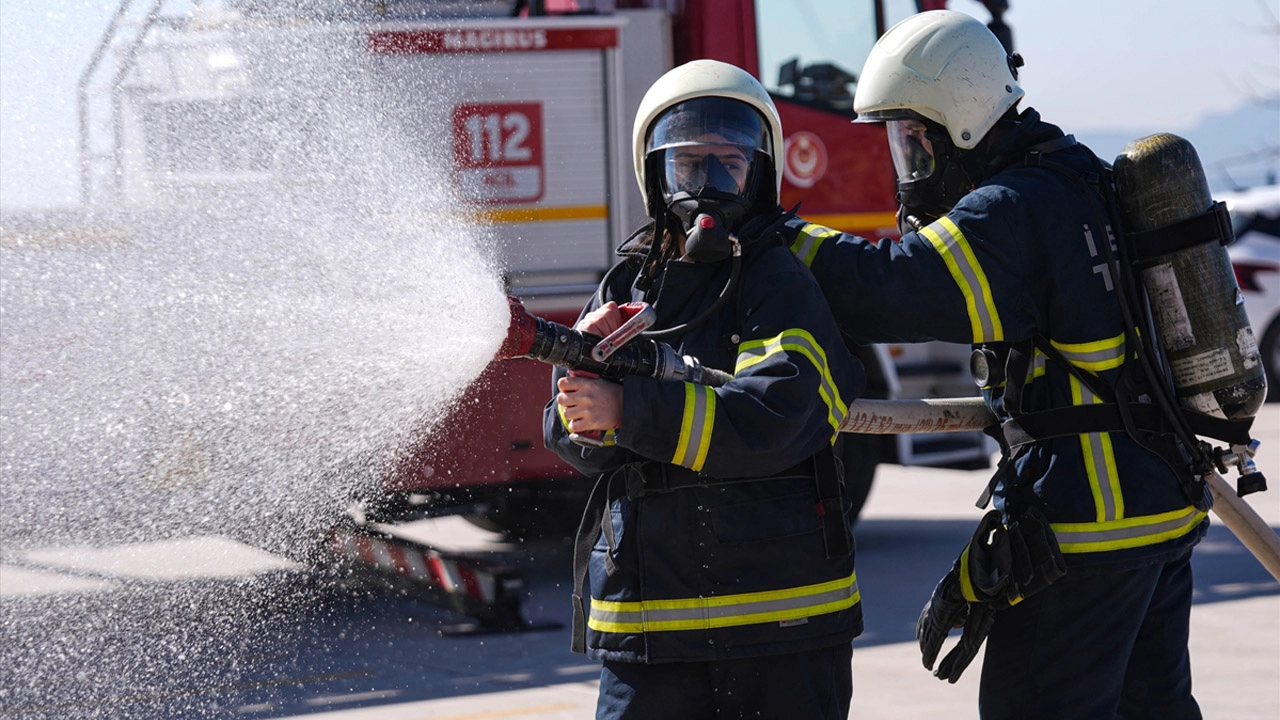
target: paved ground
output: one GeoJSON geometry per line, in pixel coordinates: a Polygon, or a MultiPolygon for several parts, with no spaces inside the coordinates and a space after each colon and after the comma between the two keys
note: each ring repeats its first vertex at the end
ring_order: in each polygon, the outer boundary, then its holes
{"type": "MultiPolygon", "coordinates": [[[[13,553],[0,569],[0,716],[28,719],[203,720],[303,717],[316,720],[470,720],[506,718],[584,720],[593,716],[598,666],[569,652],[565,627],[519,634],[454,637],[437,632],[459,618],[415,600],[334,585],[325,575],[224,538],[195,536],[99,547],[53,547],[13,553]]],[[[857,531],[858,567],[868,630],[854,645],[855,719],[976,718],[977,665],[954,686],[937,681],[921,667],[912,632],[919,609],[982,513],[972,503],[990,473],[884,467],[857,531]]],[[[1191,638],[1195,691],[1208,719],[1277,720],[1280,710],[1280,587],[1220,522],[1195,553],[1196,595],[1191,638]]],[[[564,547],[552,542],[522,549],[526,582],[525,615],[534,621],[568,622],[569,557],[564,547]]],[[[1273,475],[1272,490],[1248,500],[1272,528],[1280,527],[1280,404],[1270,404],[1254,426],[1263,446],[1257,462],[1273,475]]],[[[439,529],[461,536],[462,525],[442,523],[439,529]]]]}
{"type": "MultiPolygon", "coordinates": [[[[951,549],[964,544],[981,512],[972,504],[988,473],[884,467],[857,533],[860,587],[864,590],[868,631],[856,644],[853,660],[855,687],[853,718],[884,720],[931,718],[977,719],[977,689],[980,658],[954,686],[934,679],[920,666],[918,649],[911,637],[919,608],[938,576],[949,566],[951,549]]],[[[1266,573],[1219,521],[1196,553],[1196,604],[1193,610],[1191,644],[1194,690],[1206,717],[1239,720],[1277,720],[1280,710],[1280,585],[1266,573]]],[[[306,716],[311,720],[405,720],[425,718],[458,720],[480,718],[579,719],[593,717],[596,682],[584,680],[478,696],[458,697],[306,716]]],[[[1249,497],[1250,504],[1272,528],[1280,527],[1280,404],[1268,404],[1255,425],[1255,436],[1264,442],[1257,459],[1262,470],[1272,468],[1272,491],[1249,497]]]]}

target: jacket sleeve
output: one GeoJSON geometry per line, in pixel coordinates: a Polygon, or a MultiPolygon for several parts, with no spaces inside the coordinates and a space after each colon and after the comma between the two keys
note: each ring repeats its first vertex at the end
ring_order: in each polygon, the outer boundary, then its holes
{"type": "Polygon", "coordinates": [[[1010,338],[1010,322],[1016,327],[1013,337],[1032,328],[1022,244],[999,218],[1008,216],[991,209],[1003,201],[998,190],[972,192],[949,214],[916,232],[906,234],[898,242],[887,238],[875,242],[795,219],[790,224],[795,235],[791,250],[811,268],[843,332],[859,343],[942,341],[958,343],[999,342],[1010,338]]]}
{"type": "Polygon", "coordinates": [[[679,382],[630,377],[624,380],[623,419],[617,434],[618,445],[648,459],[673,463],[716,478],[765,477],[794,466],[833,442],[850,400],[862,391],[865,379],[861,366],[848,352],[812,276],[782,247],[775,247],[747,269],[742,280],[743,321],[732,380],[718,388],[679,382]]]}

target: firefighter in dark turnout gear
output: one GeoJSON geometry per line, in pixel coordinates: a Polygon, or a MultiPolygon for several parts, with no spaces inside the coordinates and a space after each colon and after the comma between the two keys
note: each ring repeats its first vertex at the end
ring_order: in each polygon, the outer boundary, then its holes
{"type": "MultiPolygon", "coordinates": [[[[793,250],[814,271],[843,331],[860,342],[941,340],[975,345],[975,375],[995,416],[1005,421],[1046,410],[1141,401],[1141,389],[1107,258],[1114,248],[1098,188],[1106,169],[1091,152],[1029,109],[1019,112],[1018,57],[1009,55],[981,22],[960,13],[930,10],[893,26],[871,51],[854,98],[860,121],[885,122],[899,179],[901,241],[872,241],[792,220],[793,250]]],[[[988,516],[922,611],[917,631],[925,665],[931,670],[950,629],[964,627],[959,643],[939,664],[935,674],[954,683],[986,639],[980,691],[982,718],[1199,718],[1192,692],[1187,645],[1192,590],[1190,553],[1209,525],[1201,496],[1185,490],[1176,468],[1176,446],[1166,437],[1075,421],[1011,443],[992,482],[995,514],[988,516]]]]}
{"type": "Polygon", "coordinates": [[[635,125],[636,173],[654,221],[621,247],[622,261],[607,275],[576,327],[605,337],[624,320],[619,305],[647,301],[658,313],[653,334],[706,366],[733,374],[722,387],[630,376],[618,383],[555,370],[556,395],[544,411],[545,444],[582,472],[599,477],[580,528],[576,556],[574,649],[603,661],[598,718],[703,718],[753,715],[846,718],[852,692],[851,641],[862,631],[862,615],[839,467],[836,457],[839,424],[865,381],[862,368],[848,352],[813,277],[779,234],[789,216],[777,206],[782,131],[776,110],[763,87],[744,70],[705,59],[677,67],[655,82],[641,104],[635,125]],[[588,433],[603,433],[586,445],[573,441],[588,433]]]}

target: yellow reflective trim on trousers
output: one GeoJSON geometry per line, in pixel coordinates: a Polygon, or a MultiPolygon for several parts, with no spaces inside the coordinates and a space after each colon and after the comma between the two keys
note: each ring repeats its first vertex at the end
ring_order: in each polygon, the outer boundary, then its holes
{"type": "MultiPolygon", "coordinates": [[[[1094,501],[1097,521],[1102,522],[1124,518],[1124,505],[1110,433],[1079,434],[1083,463],[1085,467],[1094,501]]],[[[1101,400],[1097,397],[1073,375],[1069,376],[1073,405],[1100,404],[1101,400]]]]}
{"type": "Polygon", "coordinates": [[[1148,546],[1180,537],[1192,531],[1207,514],[1190,506],[1182,509],[1156,515],[1136,517],[1097,523],[1055,523],[1051,525],[1063,553],[1081,553],[1109,551],[1148,546]]]}
{"type": "Polygon", "coordinates": [[[854,606],[860,601],[855,572],[848,577],[822,583],[778,590],[699,598],[622,602],[591,599],[588,626],[600,632],[635,633],[711,629],[799,619],[835,612],[854,606]]]}
{"type": "Polygon", "coordinates": [[[828,408],[828,422],[837,433],[848,409],[830,372],[825,351],[812,335],[804,329],[791,328],[771,338],[747,341],[740,345],[734,375],[763,361],[770,356],[783,351],[800,353],[809,361],[819,373],[819,394],[828,408]]]}
{"type": "Polygon", "coordinates": [[[685,382],[685,403],[678,443],[671,462],[700,472],[704,464],[709,448],[715,412],[716,396],[712,387],[685,382]]]}
{"type": "Polygon", "coordinates": [[[806,266],[810,266],[824,240],[830,236],[838,235],[840,231],[812,223],[806,223],[800,230],[795,241],[791,244],[791,250],[806,266]]]}
{"type": "Polygon", "coordinates": [[[988,281],[968,241],[953,221],[945,216],[918,231],[933,245],[945,263],[957,285],[964,295],[971,322],[974,343],[1003,341],[1002,323],[992,297],[988,281]]]}
{"type": "Polygon", "coordinates": [[[1124,334],[1114,337],[1086,343],[1062,343],[1051,340],[1052,346],[1059,350],[1068,361],[1075,367],[1095,373],[1119,367],[1125,362],[1125,349],[1124,334]]]}

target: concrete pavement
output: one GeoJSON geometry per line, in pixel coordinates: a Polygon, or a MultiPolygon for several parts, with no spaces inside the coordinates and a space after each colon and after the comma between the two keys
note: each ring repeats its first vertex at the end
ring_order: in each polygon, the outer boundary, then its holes
{"type": "MultiPolygon", "coordinates": [[[[914,720],[919,718],[976,719],[980,657],[954,686],[935,679],[922,667],[912,634],[919,609],[982,513],[972,504],[990,472],[887,467],[879,469],[877,485],[857,529],[859,581],[864,594],[868,631],[856,642],[853,660],[855,691],[851,718],[885,720],[914,720]]],[[[1191,641],[1194,691],[1207,719],[1277,720],[1280,711],[1280,587],[1216,518],[1213,530],[1195,554],[1196,600],[1192,616],[1191,641]]],[[[593,717],[596,682],[578,681],[503,692],[299,716],[312,720],[458,720],[479,718],[582,719],[593,717]]],[[[1273,490],[1248,497],[1249,503],[1272,528],[1280,527],[1280,403],[1267,405],[1254,425],[1254,435],[1263,442],[1257,460],[1263,471],[1271,470],[1273,490]]]]}

